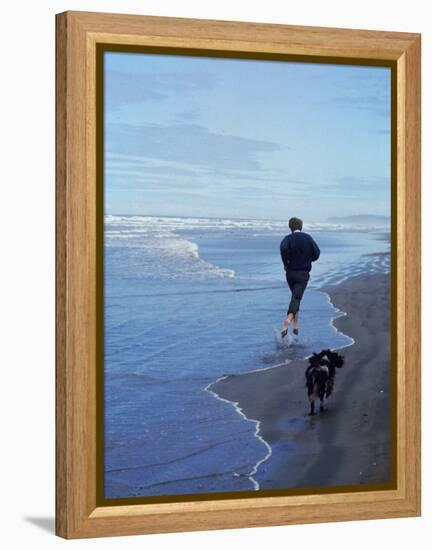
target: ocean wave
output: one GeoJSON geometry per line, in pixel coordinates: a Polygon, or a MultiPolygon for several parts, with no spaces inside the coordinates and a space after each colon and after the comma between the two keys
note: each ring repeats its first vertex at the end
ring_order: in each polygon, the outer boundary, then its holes
{"type": "MultiPolygon", "coordinates": [[[[239,219],[225,218],[187,217],[149,216],[126,216],[107,214],[105,220],[106,227],[116,226],[131,230],[150,231],[157,227],[161,230],[169,231],[192,230],[208,230],[212,231],[225,230],[245,230],[250,237],[249,231],[255,231],[255,235],[274,233],[278,234],[288,232],[288,220],[239,219]]],[[[317,223],[304,223],[304,231],[347,231],[364,232],[384,230],[389,230],[388,226],[384,224],[369,224],[335,223],[321,222],[317,223]]]]}
{"type": "MultiPolygon", "coordinates": [[[[224,266],[216,265],[200,257],[198,244],[194,240],[207,237],[245,237],[283,235],[287,232],[286,222],[271,220],[239,220],[227,219],[113,215],[107,214],[105,218],[105,247],[110,248],[118,248],[130,256],[134,269],[123,277],[142,276],[147,278],[170,279],[199,279],[224,278],[233,279],[236,274],[229,264],[224,266]]],[[[370,254],[361,265],[353,265],[345,266],[346,273],[340,273],[339,268],[335,271],[328,271],[323,275],[314,278],[318,286],[342,277],[362,271],[382,272],[388,269],[389,260],[387,256],[370,254]]],[[[383,228],[335,224],[310,224],[304,227],[310,231],[366,231],[384,232],[383,228]]]]}
{"type": "Polygon", "coordinates": [[[235,278],[235,270],[215,265],[202,259],[199,255],[199,248],[197,244],[174,232],[174,228],[160,223],[158,219],[144,220],[140,217],[124,217],[107,217],[104,236],[106,248],[121,248],[123,252],[128,253],[137,268],[134,272],[146,277],[170,279],[185,278],[189,279],[212,278],[235,278]],[[135,254],[139,249],[139,255],[135,254]]]}

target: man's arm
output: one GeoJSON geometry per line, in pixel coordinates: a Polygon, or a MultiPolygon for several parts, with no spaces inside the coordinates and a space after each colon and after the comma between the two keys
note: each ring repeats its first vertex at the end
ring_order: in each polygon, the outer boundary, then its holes
{"type": "Polygon", "coordinates": [[[281,242],[280,245],[280,252],[282,261],[285,269],[287,269],[289,263],[291,258],[290,248],[289,243],[289,239],[287,235],[281,242]]]}
{"type": "Polygon", "coordinates": [[[312,252],[312,260],[313,262],[317,260],[319,260],[318,259],[320,255],[320,250],[318,246],[312,237],[311,236],[312,252]]]}

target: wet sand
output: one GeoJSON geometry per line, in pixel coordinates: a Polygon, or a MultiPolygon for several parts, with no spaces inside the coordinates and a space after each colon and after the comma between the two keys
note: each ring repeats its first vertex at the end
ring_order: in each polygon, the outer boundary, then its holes
{"type": "Polygon", "coordinates": [[[374,274],[353,277],[337,286],[321,289],[329,295],[334,306],[347,314],[332,320],[335,327],[356,341],[340,351],[345,358],[345,366],[337,371],[334,391],[327,404],[327,410],[312,417],[308,416],[309,408],[305,385],[305,371],[308,361],[295,361],[279,367],[238,375],[229,376],[213,384],[210,389],[225,399],[237,403],[247,417],[260,421],[259,435],[270,444],[272,451],[270,458],[260,466],[255,478],[261,489],[304,488],[365,484],[388,484],[391,479],[391,396],[390,329],[390,276],[374,274]]]}

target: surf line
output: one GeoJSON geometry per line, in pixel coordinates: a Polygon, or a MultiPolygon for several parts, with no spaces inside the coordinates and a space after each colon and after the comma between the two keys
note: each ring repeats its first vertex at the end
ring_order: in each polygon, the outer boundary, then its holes
{"type": "Polygon", "coordinates": [[[225,375],[207,385],[204,389],[209,393],[219,400],[232,405],[237,413],[246,421],[255,423],[255,431],[254,436],[265,445],[267,452],[265,456],[257,462],[256,462],[251,471],[245,474],[241,474],[236,472],[232,473],[236,477],[246,477],[252,484],[255,491],[260,489],[259,483],[252,477],[256,474],[261,464],[268,460],[272,454],[272,449],[268,442],[261,437],[260,432],[260,427],[261,421],[249,418],[244,413],[238,402],[231,401],[227,399],[220,397],[217,393],[210,389],[211,386],[216,383],[229,377],[231,375],[225,375]]]}
{"type": "Polygon", "coordinates": [[[341,331],[333,324],[335,320],[341,317],[347,316],[347,312],[342,311],[334,305],[329,294],[323,290],[316,290],[324,294],[328,302],[335,311],[331,318],[329,323],[331,327],[337,333],[342,335],[351,341],[345,345],[335,348],[331,351],[337,351],[351,346],[355,343],[355,339],[341,331]]]}

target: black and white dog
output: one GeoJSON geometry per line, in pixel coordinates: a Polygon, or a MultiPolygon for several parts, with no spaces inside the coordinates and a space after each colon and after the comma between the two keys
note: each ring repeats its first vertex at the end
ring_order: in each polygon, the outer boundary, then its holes
{"type": "Polygon", "coordinates": [[[339,354],[328,349],[324,349],[319,353],[313,353],[309,360],[309,365],[305,371],[307,392],[311,407],[309,415],[315,415],[315,399],[320,398],[320,411],[324,412],[324,399],[327,399],[333,391],[336,368],[341,368],[344,363],[344,358],[339,354]]]}

